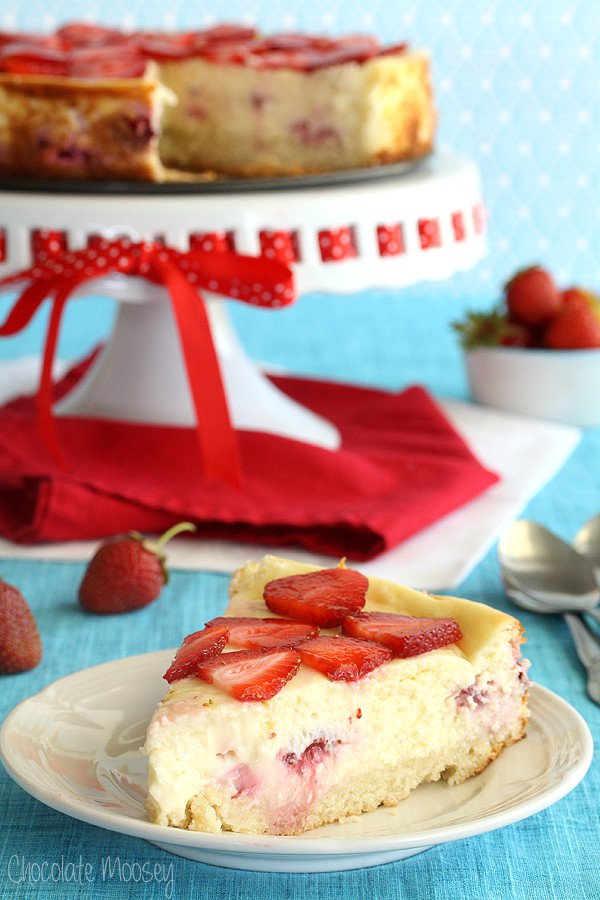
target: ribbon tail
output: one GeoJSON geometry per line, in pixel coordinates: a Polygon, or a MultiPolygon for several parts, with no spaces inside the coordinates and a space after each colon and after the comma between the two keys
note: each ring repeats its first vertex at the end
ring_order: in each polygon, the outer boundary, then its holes
{"type": "Polygon", "coordinates": [[[237,486],[242,482],[240,455],[237,436],[231,422],[217,354],[213,341],[207,311],[203,299],[176,267],[155,259],[154,267],[162,270],[165,284],[169,292],[179,335],[196,417],[196,432],[207,477],[223,479],[237,486]]]}
{"type": "Polygon", "coordinates": [[[49,286],[47,282],[34,282],[23,291],[10,311],[5,321],[0,326],[0,336],[11,336],[23,330],[30,322],[39,307],[49,293],[49,286]]]}
{"type": "Polygon", "coordinates": [[[52,370],[60,328],[60,324],[64,308],[73,286],[70,282],[59,286],[55,291],[54,301],[52,305],[44,347],[40,380],[36,401],[37,417],[42,440],[56,461],[62,468],[66,468],[66,461],[60,444],[56,422],[53,416],[52,407],[53,400],[52,393],[52,370]]]}

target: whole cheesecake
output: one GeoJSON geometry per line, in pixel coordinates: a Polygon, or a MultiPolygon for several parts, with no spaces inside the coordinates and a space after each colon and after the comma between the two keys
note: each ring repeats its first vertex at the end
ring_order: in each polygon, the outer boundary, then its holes
{"type": "Polygon", "coordinates": [[[262,35],[252,28],[230,24],[188,33],[128,33],[105,27],[70,24],[50,35],[0,34],[0,173],[48,178],[161,181],[186,178],[287,176],[343,170],[420,159],[433,149],[436,124],[428,55],[405,45],[383,46],[369,35],[338,38],[299,34],[262,35]]]}
{"type": "Polygon", "coordinates": [[[148,811],[152,822],[210,833],[225,831],[292,835],[385,805],[396,805],[421,783],[442,780],[453,786],[482,771],[505,748],[524,737],[527,721],[528,662],[521,657],[522,627],[517,620],[491,607],[458,598],[433,596],[347,569],[343,563],[335,569],[322,569],[271,556],[242,567],[232,577],[228,612],[186,638],[165,675],[171,686],[149,724],[145,746],[148,762],[148,811]]]}

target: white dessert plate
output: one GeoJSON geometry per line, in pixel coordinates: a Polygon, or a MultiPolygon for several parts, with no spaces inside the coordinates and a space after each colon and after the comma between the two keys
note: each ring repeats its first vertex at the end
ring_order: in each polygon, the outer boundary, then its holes
{"type": "Polygon", "coordinates": [[[386,808],[294,837],[196,833],[155,825],[147,820],[145,808],[146,761],[141,750],[149,717],[166,687],[162,677],[175,652],[171,650],[140,655],[96,666],[60,679],[17,706],[6,718],[0,731],[0,757],[10,775],[27,792],[50,807],[81,821],[146,840],[166,851],[204,863],[238,869],[273,872],[320,872],[352,869],[400,860],[436,845],[481,834],[524,819],[561,799],[581,781],[591,762],[593,747],[590,731],[581,716],[561,698],[536,684],[531,687],[531,721],[526,739],[510,748],[480,775],[452,789],[444,783],[423,785],[395,809],[386,808]]]}

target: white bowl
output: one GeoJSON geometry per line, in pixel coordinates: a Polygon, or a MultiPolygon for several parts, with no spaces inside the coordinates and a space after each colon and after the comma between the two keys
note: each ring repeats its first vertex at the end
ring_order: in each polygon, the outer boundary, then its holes
{"type": "Polygon", "coordinates": [[[501,347],[497,348],[476,348],[465,352],[467,373],[472,397],[477,402],[487,406],[516,413],[582,427],[600,427],[600,350],[552,350],[501,347]]]}

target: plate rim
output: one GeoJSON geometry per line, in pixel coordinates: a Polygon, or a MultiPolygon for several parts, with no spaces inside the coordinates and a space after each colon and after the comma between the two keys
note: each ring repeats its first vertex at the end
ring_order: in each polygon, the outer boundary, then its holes
{"type": "Polygon", "coordinates": [[[347,837],[311,836],[309,831],[299,835],[258,835],[224,832],[217,834],[184,830],[114,813],[104,808],[72,799],[65,799],[38,779],[34,781],[22,773],[14,763],[6,746],[6,737],[13,721],[30,705],[41,699],[45,695],[79,679],[121,666],[132,666],[171,658],[176,650],[170,649],[136,654],[97,664],[60,677],[18,703],[6,716],[0,726],[0,759],[12,780],[35,799],[60,813],[100,828],[142,839],[154,844],[167,845],[215,854],[266,855],[277,857],[315,856],[319,857],[376,856],[381,854],[434,846],[493,831],[527,818],[551,806],[569,793],[582,781],[592,762],[594,747],[591,731],[582,715],[567,701],[549,689],[534,682],[530,683],[530,700],[545,699],[571,720],[570,725],[575,728],[582,747],[581,756],[557,783],[547,788],[533,799],[514,804],[508,810],[431,830],[392,835],[363,835],[347,837]]]}

